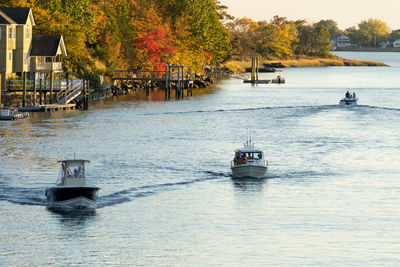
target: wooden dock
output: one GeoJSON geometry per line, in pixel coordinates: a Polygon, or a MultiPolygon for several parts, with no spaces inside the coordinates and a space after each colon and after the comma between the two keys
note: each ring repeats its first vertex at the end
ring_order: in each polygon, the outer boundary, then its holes
{"type": "Polygon", "coordinates": [[[251,77],[251,79],[250,80],[246,80],[242,81],[245,83],[258,84],[280,84],[285,83],[285,78],[284,78],[279,75],[275,78],[274,79],[260,80],[258,79],[259,67],[259,57],[252,57],[251,77]]]}
{"type": "Polygon", "coordinates": [[[171,93],[171,88],[175,86],[175,95],[179,98],[184,96],[184,90],[186,89],[187,96],[192,95],[193,84],[194,82],[195,76],[194,72],[190,72],[184,71],[184,65],[172,65],[166,64],[165,71],[132,70],[114,70],[113,74],[112,84],[115,85],[115,82],[119,81],[122,82],[145,82],[146,95],[149,96],[149,83],[156,82],[164,85],[165,91],[165,98],[169,100],[171,93]]]}
{"type": "Polygon", "coordinates": [[[76,108],[76,104],[48,104],[46,105],[40,105],[30,106],[20,107],[19,106],[18,111],[25,112],[45,112],[56,111],[69,110],[73,110],[76,108]]]}
{"type": "Polygon", "coordinates": [[[274,79],[264,80],[246,80],[242,81],[245,83],[258,84],[281,84],[285,83],[285,79],[282,77],[278,76],[278,77],[274,79]]]}

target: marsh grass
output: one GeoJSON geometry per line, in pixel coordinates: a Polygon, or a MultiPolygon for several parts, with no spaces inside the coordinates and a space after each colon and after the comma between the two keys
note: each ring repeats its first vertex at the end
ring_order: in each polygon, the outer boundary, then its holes
{"type": "MultiPolygon", "coordinates": [[[[260,60],[260,68],[262,68],[263,64],[276,63],[282,63],[286,68],[293,67],[314,67],[337,66],[388,66],[385,64],[380,62],[374,61],[363,60],[351,59],[346,59],[338,57],[324,58],[296,57],[298,58],[280,60],[282,59],[272,60],[260,60]]],[[[224,64],[227,68],[234,72],[245,72],[245,69],[251,67],[251,60],[231,60],[224,64]]]]}

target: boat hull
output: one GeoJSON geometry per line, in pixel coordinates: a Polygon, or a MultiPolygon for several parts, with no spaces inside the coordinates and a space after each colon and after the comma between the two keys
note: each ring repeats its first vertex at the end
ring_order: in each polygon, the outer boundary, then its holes
{"type": "Polygon", "coordinates": [[[95,209],[98,195],[99,187],[87,187],[89,186],[81,187],[74,187],[59,186],[46,189],[46,195],[49,208],[60,208],[83,209],[95,209]]]}
{"type": "Polygon", "coordinates": [[[344,98],[340,100],[339,105],[345,105],[349,106],[356,105],[357,103],[358,98],[357,100],[357,98],[353,99],[354,98],[344,98]]]}
{"type": "Polygon", "coordinates": [[[235,166],[231,167],[232,172],[232,176],[235,178],[244,177],[264,177],[267,171],[267,167],[266,166],[248,165],[238,165],[240,166],[235,166]]]}

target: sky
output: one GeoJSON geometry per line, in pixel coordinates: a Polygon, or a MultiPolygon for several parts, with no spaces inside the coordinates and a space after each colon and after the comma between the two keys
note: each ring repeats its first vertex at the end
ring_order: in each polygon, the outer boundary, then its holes
{"type": "Polygon", "coordinates": [[[278,15],[293,20],[304,19],[311,23],[317,22],[323,19],[332,19],[338,23],[338,27],[343,30],[352,26],[356,26],[363,20],[370,18],[378,19],[386,22],[388,26],[391,30],[400,29],[400,0],[332,0],[328,1],[324,0],[278,0],[274,1],[264,0],[220,0],[221,4],[228,6],[228,13],[237,18],[247,17],[255,21],[265,20],[269,21],[273,16],[278,15]]]}

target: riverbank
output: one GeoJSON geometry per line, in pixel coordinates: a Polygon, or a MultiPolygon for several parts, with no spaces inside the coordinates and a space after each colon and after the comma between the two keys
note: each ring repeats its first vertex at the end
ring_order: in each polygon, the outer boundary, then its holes
{"type": "MultiPolygon", "coordinates": [[[[342,58],[338,57],[333,57],[331,58],[299,58],[295,59],[275,60],[260,60],[260,67],[269,68],[280,68],[303,67],[314,67],[337,66],[388,66],[381,62],[367,60],[347,59],[342,58]]],[[[224,66],[231,71],[236,72],[246,72],[246,68],[247,69],[251,67],[251,60],[243,60],[245,61],[237,60],[232,60],[225,63],[224,66]]]]}

